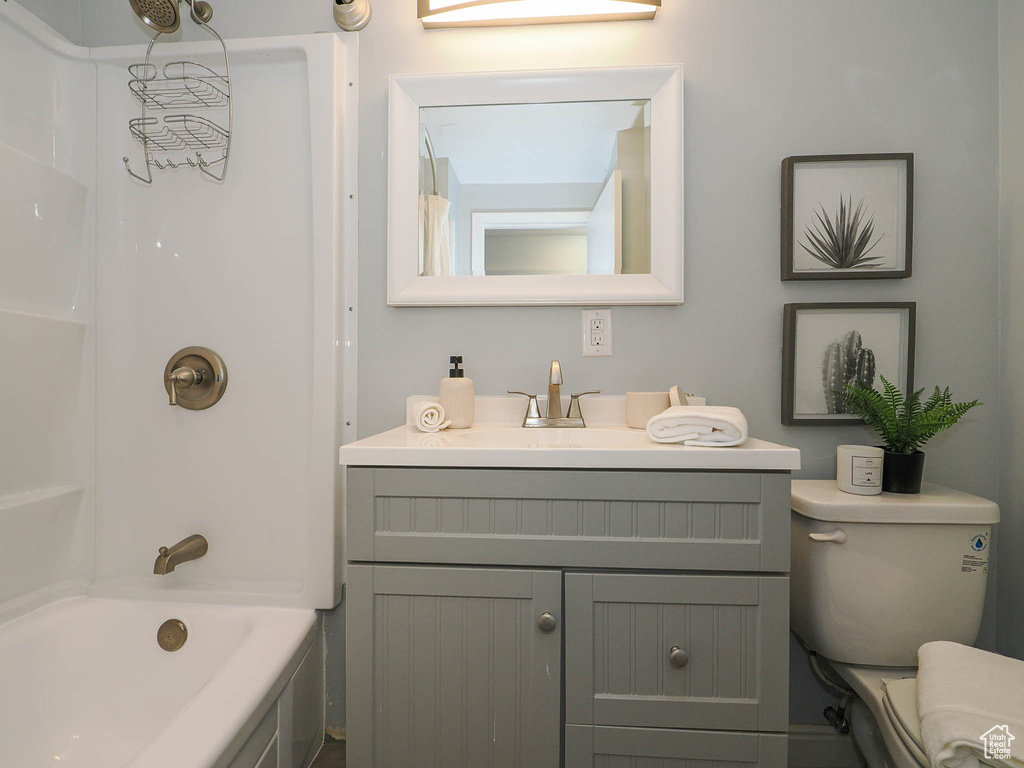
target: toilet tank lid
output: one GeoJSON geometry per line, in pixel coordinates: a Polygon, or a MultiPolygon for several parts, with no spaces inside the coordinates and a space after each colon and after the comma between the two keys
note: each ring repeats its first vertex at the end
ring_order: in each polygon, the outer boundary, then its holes
{"type": "Polygon", "coordinates": [[[849,494],[839,490],[835,480],[793,480],[791,490],[791,508],[800,515],[820,521],[839,522],[922,524],[994,524],[1000,520],[998,504],[986,499],[930,483],[923,483],[921,494],[907,494],[883,493],[873,496],[849,494]]]}

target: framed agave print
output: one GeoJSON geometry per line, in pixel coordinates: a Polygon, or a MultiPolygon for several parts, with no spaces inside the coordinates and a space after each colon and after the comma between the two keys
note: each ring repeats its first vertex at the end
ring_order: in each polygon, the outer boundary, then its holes
{"type": "Polygon", "coordinates": [[[913,153],[892,153],[886,154],[791,156],[782,162],[781,280],[891,279],[911,277],[913,204],[913,153]]]}
{"type": "Polygon", "coordinates": [[[864,423],[861,418],[848,413],[836,393],[853,381],[880,390],[882,375],[906,394],[913,390],[916,303],[872,302],[868,303],[812,303],[786,304],[784,308],[783,345],[782,424],[789,426],[855,425],[864,423]]]}

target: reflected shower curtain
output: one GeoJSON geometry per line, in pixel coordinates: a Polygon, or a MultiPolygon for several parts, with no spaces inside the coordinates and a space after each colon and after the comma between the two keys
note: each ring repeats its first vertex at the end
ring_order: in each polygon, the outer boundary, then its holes
{"type": "Polygon", "coordinates": [[[452,223],[449,217],[451,202],[437,195],[419,195],[420,265],[420,276],[443,276],[453,274],[452,265],[453,239],[452,223]]]}

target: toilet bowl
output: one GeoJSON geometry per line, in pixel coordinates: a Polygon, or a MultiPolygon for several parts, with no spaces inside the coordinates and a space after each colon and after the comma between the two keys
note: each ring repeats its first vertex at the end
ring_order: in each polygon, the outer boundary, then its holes
{"type": "Polygon", "coordinates": [[[835,481],[795,480],[792,484],[791,628],[804,644],[826,661],[836,677],[841,678],[860,698],[852,708],[852,731],[871,768],[919,768],[927,765],[916,707],[917,650],[925,642],[944,639],[972,646],[979,631],[986,587],[991,526],[999,520],[998,506],[991,501],[931,484],[923,484],[921,494],[850,495],[839,491],[835,481]]]}
{"type": "Polygon", "coordinates": [[[852,731],[858,745],[871,768],[928,768],[917,710],[915,668],[856,667],[851,665],[831,664],[832,669],[856,692],[859,698],[851,708],[852,731]]]}

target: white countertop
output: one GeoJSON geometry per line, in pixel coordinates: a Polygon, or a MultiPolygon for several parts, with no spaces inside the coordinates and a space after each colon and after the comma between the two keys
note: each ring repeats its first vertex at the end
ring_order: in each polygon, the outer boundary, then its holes
{"type": "Polygon", "coordinates": [[[342,446],[339,453],[340,464],[351,466],[478,467],[627,469],[795,470],[800,468],[800,452],[796,449],[752,438],[739,447],[716,448],[657,443],[649,439],[645,431],[630,429],[622,425],[596,424],[583,429],[523,429],[516,423],[483,423],[466,430],[447,430],[437,433],[424,433],[411,426],[403,426],[342,446]]]}

